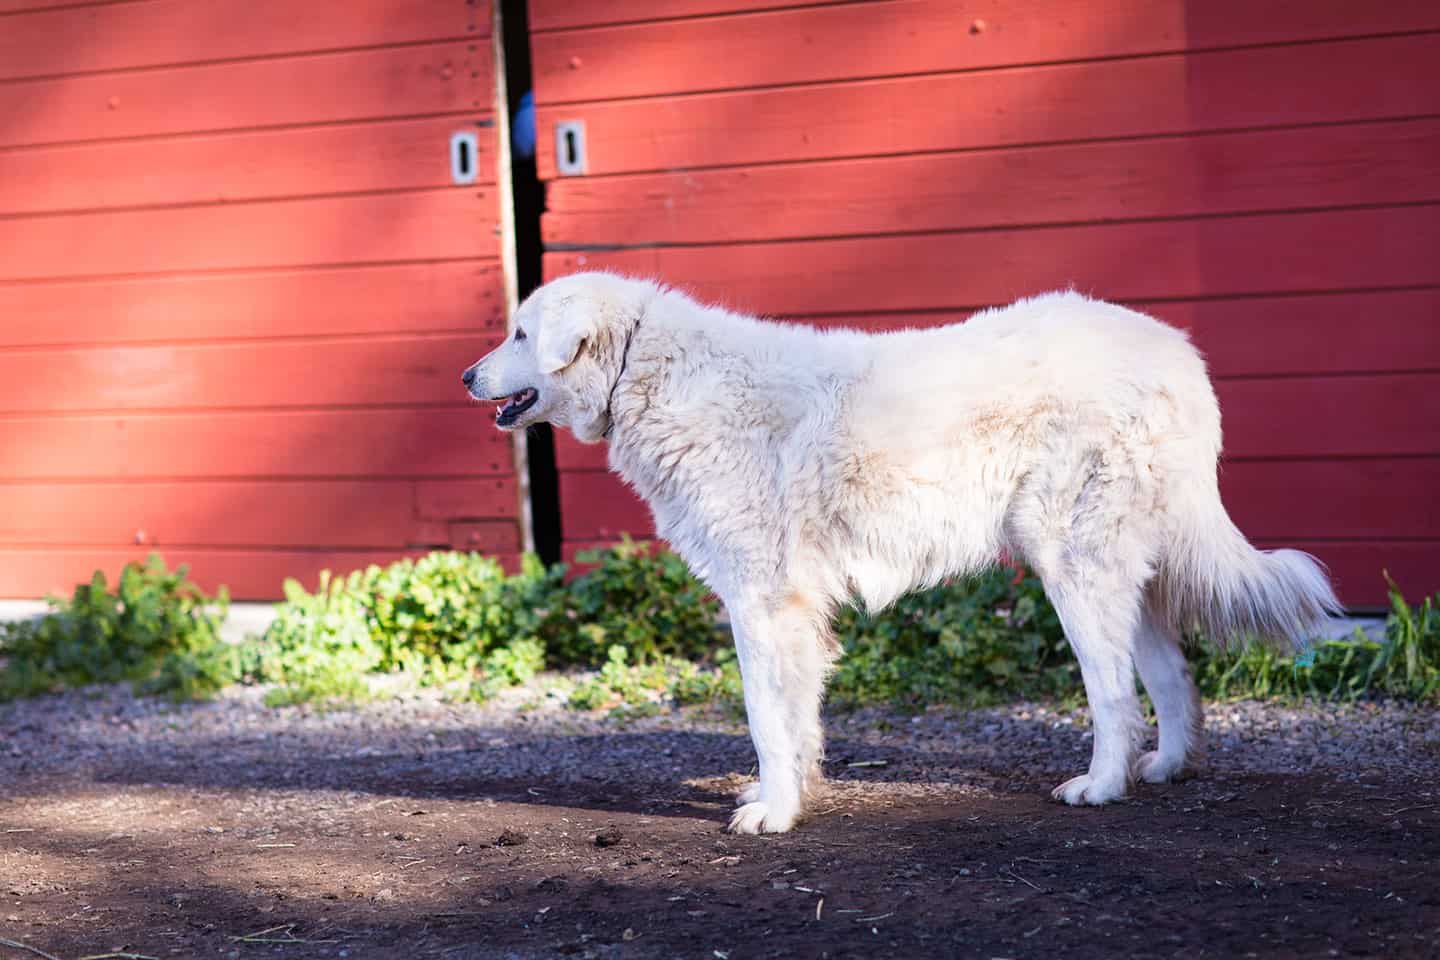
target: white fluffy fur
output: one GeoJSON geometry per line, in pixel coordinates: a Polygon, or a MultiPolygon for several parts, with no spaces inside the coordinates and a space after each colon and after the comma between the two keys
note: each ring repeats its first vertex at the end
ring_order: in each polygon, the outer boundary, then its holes
{"type": "Polygon", "coordinates": [[[742,794],[730,828],[738,832],[788,831],[820,777],[822,685],[836,652],[827,624],[835,607],[857,596],[870,610],[882,608],[907,591],[980,570],[1008,550],[1040,575],[1078,659],[1095,722],[1090,768],[1054,790],[1069,804],[1100,804],[1123,796],[1133,775],[1160,782],[1178,775],[1193,755],[1201,710],[1180,649],[1179,629],[1197,625],[1216,636],[1255,634],[1290,642],[1306,636],[1338,605],[1320,566],[1304,553],[1255,551],[1230,521],[1217,494],[1220,413],[1201,358],[1183,333],[1135,312],[1070,293],[1050,294],[979,314],[961,325],[872,335],[770,323],[701,304],[654,283],[606,274],[580,274],[553,281],[525,301],[516,318],[521,334],[474,365],[473,396],[493,398],[536,387],[540,400],[512,426],[549,420],[591,443],[608,435],[610,465],[649,503],[659,532],[723,600],[732,619],[761,780],[742,794]],[[1159,749],[1137,756],[1142,723],[1134,677],[1137,670],[1157,709],[1159,749]]]}

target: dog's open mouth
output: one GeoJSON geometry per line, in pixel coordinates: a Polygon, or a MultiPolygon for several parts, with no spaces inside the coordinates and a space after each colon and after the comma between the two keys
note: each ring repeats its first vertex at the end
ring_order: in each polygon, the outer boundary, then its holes
{"type": "Polygon", "coordinates": [[[526,388],[507,397],[497,412],[496,424],[503,427],[512,425],[518,418],[522,414],[533,406],[538,401],[538,392],[533,388],[526,388]]]}

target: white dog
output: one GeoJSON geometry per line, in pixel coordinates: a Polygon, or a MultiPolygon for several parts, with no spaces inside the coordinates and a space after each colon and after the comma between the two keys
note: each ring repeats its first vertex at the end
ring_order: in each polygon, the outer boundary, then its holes
{"type": "Polygon", "coordinates": [[[703,305],[653,282],[593,273],[564,277],[540,288],[519,308],[514,336],[463,374],[472,397],[503,401],[496,422],[507,431],[548,420],[585,441],[609,440],[609,464],[651,505],[657,530],[724,601],[732,621],[760,778],[741,793],[729,829],[742,834],[790,830],[820,778],[822,686],[837,649],[828,629],[832,610],[855,597],[876,611],[908,591],[982,569],[1006,550],[1038,572],[1079,661],[1095,726],[1090,769],[1055,788],[1053,796],[1070,804],[1101,804],[1124,796],[1132,775],[1155,783],[1176,777],[1192,752],[1202,716],[1180,645],[1179,629],[1197,625],[1214,638],[1253,635],[1291,642],[1303,639],[1339,605],[1320,566],[1305,553],[1254,550],[1224,511],[1216,484],[1221,417],[1202,359],[1183,333],[1133,311],[1068,293],[1050,294],[978,314],[963,324],[874,335],[766,322],[703,305]],[[1138,756],[1142,720],[1134,677],[1136,670],[1156,705],[1159,749],[1138,756]]]}

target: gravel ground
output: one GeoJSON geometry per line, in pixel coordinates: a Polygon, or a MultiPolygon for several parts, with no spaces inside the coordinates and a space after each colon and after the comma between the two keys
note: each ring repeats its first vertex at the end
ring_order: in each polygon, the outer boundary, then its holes
{"type": "Polygon", "coordinates": [[[105,687],[0,706],[0,937],[68,958],[112,949],[156,956],[296,957],[805,956],[1220,956],[1439,956],[1440,728],[1433,709],[1397,704],[1209,704],[1208,755],[1198,778],[1167,787],[1142,786],[1130,800],[1099,810],[1071,810],[1045,800],[1050,786],[1085,768],[1090,736],[1085,712],[1034,704],[908,716],[877,709],[830,716],[829,793],[815,816],[787,837],[735,838],[720,833],[732,794],[754,771],[744,727],[697,708],[624,722],[568,711],[534,685],[482,706],[448,704],[429,694],[400,694],[348,710],[267,709],[257,689],[236,688],[212,703],[176,705],[105,687]]]}
{"type": "MultiPolygon", "coordinates": [[[[260,688],[233,688],[212,702],[183,704],[132,696],[126,687],[102,687],[0,705],[0,774],[17,778],[45,774],[104,776],[131,767],[185,769],[200,761],[244,768],[251,763],[267,767],[286,757],[344,762],[381,757],[422,756],[426,765],[483,765],[488,775],[516,780],[536,776],[561,783],[590,779],[594,770],[634,765],[662,766],[686,775],[752,772],[753,762],[743,723],[695,707],[626,721],[567,709],[539,684],[508,691],[487,705],[448,703],[430,691],[407,691],[346,709],[267,708],[260,688]],[[716,749],[703,759],[692,754],[697,739],[715,742],[716,749]],[[515,749],[542,742],[548,749],[515,749]],[[644,743],[638,753],[626,745],[644,743]],[[564,744],[584,745],[580,753],[564,744]]],[[[1397,703],[1282,704],[1242,701],[1207,705],[1205,771],[1285,774],[1321,771],[1341,782],[1391,775],[1434,782],[1440,772],[1440,728],[1433,708],[1397,703]]],[[[1090,739],[1087,710],[1024,703],[968,712],[939,708],[915,716],[874,708],[829,717],[832,762],[874,749],[881,756],[907,755],[897,769],[926,771],[926,780],[963,782],[978,756],[1024,777],[1086,765],[1090,739]]]]}

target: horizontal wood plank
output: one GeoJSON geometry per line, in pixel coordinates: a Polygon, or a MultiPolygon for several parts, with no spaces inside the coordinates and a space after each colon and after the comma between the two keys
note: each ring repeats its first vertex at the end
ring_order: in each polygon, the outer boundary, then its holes
{"type": "Polygon", "coordinates": [[[593,175],[1157,135],[1392,118],[1440,113],[1440,34],[1421,35],[882,80],[538,108],[537,164],[542,180],[556,178],[554,124],[577,119],[586,122],[588,172],[593,175]]]}
{"type": "Polygon", "coordinates": [[[1205,356],[1212,376],[1220,377],[1414,370],[1440,370],[1440,332],[1435,321],[1440,315],[1440,290],[1432,289],[1161,303],[1136,305],[1138,309],[1191,332],[1194,341],[1205,356]]]}
{"type": "MultiPolygon", "coordinates": [[[[437,523],[417,514],[415,481],[383,480],[313,481],[207,481],[187,482],[3,484],[0,489],[8,508],[0,520],[0,544],[98,545],[162,547],[175,544],[230,547],[379,548],[467,545],[468,528],[457,539],[444,521],[437,523]]],[[[462,523],[483,535],[488,549],[515,552],[518,508],[512,478],[498,477],[466,481],[486,520],[468,519],[462,523]]]]}
{"type": "Polygon", "coordinates": [[[454,549],[492,554],[514,554],[520,550],[520,535],[518,521],[477,521],[453,522],[446,526],[447,538],[444,543],[454,549]]]}
{"type": "Polygon", "coordinates": [[[489,40],[324,54],[274,60],[260,60],[0,84],[0,147],[110,139],[446,113],[489,113],[493,108],[493,79],[489,40]]]}
{"type": "Polygon", "coordinates": [[[557,469],[563,472],[572,471],[605,471],[609,469],[607,456],[608,446],[604,443],[586,444],[576,440],[572,434],[564,430],[555,430],[553,434],[557,469]]]}
{"type": "MultiPolygon", "coordinates": [[[[0,0],[0,13],[10,13],[49,9],[49,8],[79,5],[76,0],[0,0]]],[[[96,0],[95,5],[110,2],[136,2],[136,0],[96,0]]],[[[85,0],[79,0],[81,4],[85,0]]]]}
{"type": "MultiPolygon", "coordinates": [[[[280,600],[284,581],[292,577],[313,592],[324,569],[341,576],[373,564],[384,565],[408,556],[420,556],[427,551],[325,550],[226,550],[195,548],[162,549],[160,553],[170,565],[187,564],[191,577],[209,593],[226,584],[233,600],[280,600]]],[[[0,548],[0,598],[34,598],[50,594],[70,595],[77,583],[88,581],[96,569],[103,570],[112,584],[127,561],[143,562],[150,551],[139,546],[128,549],[102,548],[44,548],[30,549],[0,548]]],[[[511,554],[496,557],[508,571],[519,569],[519,555],[511,554]]]]}
{"type": "Polygon", "coordinates": [[[436,3],[431,0],[388,0],[383,4],[366,5],[340,0],[309,0],[299,4],[284,0],[209,0],[201,5],[183,0],[153,0],[149,2],[76,7],[10,16],[0,32],[0,79],[59,75],[383,45],[488,37],[490,30],[489,4],[436,3]]]}
{"type": "Polygon", "coordinates": [[[494,188],[455,188],[440,190],[224,205],[0,219],[0,247],[8,251],[0,266],[0,280],[164,273],[225,269],[247,269],[411,260],[498,257],[494,188]]]}
{"type": "Polygon", "coordinates": [[[734,308],[772,315],[823,315],[841,312],[947,309],[1008,301],[1067,286],[1104,299],[1131,300],[1435,285],[1440,279],[1440,261],[1431,254],[1440,247],[1440,205],[1413,207],[1231,217],[1161,222],[993,230],[984,232],[875,237],[744,245],[646,248],[603,252],[546,253],[546,276],[603,268],[658,278],[734,308]]]}
{"type": "Polygon", "coordinates": [[[617,540],[623,533],[642,538],[653,535],[654,525],[649,508],[612,473],[587,471],[563,471],[559,475],[560,509],[563,526],[563,538],[567,540],[617,540]]]}
{"type": "Polygon", "coordinates": [[[476,477],[457,480],[422,480],[414,482],[415,515],[421,519],[449,521],[518,516],[519,488],[517,478],[512,474],[498,477],[476,477]]]}
{"type": "Polygon", "coordinates": [[[1127,142],[1075,144],[595,178],[561,177],[548,186],[542,232],[548,248],[676,243],[722,243],[1042,224],[1077,223],[1440,200],[1440,120],[1428,119],[1127,142]]]}
{"type": "Polygon", "coordinates": [[[532,40],[535,87],[542,103],[580,102],[682,93],[1129,56],[1201,49],[1440,29],[1440,10],[1429,0],[1393,0],[1387,3],[1358,5],[1348,0],[1313,0],[1277,11],[1274,5],[1246,0],[1213,0],[1200,4],[1177,0],[1151,0],[1139,4],[1125,0],[990,0],[961,4],[948,0],[899,0],[888,3],[834,4],[725,16],[536,34],[532,40]]]}
{"type": "Polygon", "coordinates": [[[238,409],[260,407],[392,404],[451,404],[465,400],[460,373],[499,342],[497,337],[451,337],[391,338],[318,344],[307,342],[228,343],[197,346],[89,347],[57,350],[0,352],[0,413],[84,411],[158,410],[188,408],[238,409]]]}
{"type": "Polygon", "coordinates": [[[608,24],[733,13],[741,11],[799,6],[815,0],[608,0],[604,3],[578,3],[573,0],[532,0],[528,5],[528,23],[532,33],[561,29],[608,24]]]}
{"type": "Polygon", "coordinates": [[[480,184],[494,184],[497,175],[493,121],[445,117],[411,120],[37,148],[0,152],[0,215],[241,201],[372,191],[446,187],[452,184],[449,145],[451,134],[465,129],[477,133],[479,150],[475,161],[480,184]]]}
{"type": "Polygon", "coordinates": [[[432,408],[109,416],[0,418],[0,476],[13,480],[182,478],[413,477],[508,474],[514,469],[510,437],[496,430],[491,416],[475,408],[432,408]]]}
{"type": "Polygon", "coordinates": [[[267,272],[8,285],[0,285],[0,347],[57,344],[113,344],[140,341],[174,341],[302,336],[402,334],[429,331],[473,331],[476,336],[494,336],[504,330],[499,262],[464,261],[267,272]]]}
{"type": "Polygon", "coordinates": [[[1378,459],[1250,461],[1226,462],[1219,473],[1223,498],[1235,523],[1253,540],[1353,539],[1358,540],[1440,538],[1440,483],[1440,458],[1378,459]]]}
{"type": "Polygon", "coordinates": [[[1232,458],[1414,455],[1440,455],[1440,373],[1334,377],[1307,377],[1223,381],[1215,386],[1222,407],[1226,455],[1232,458]]]}

